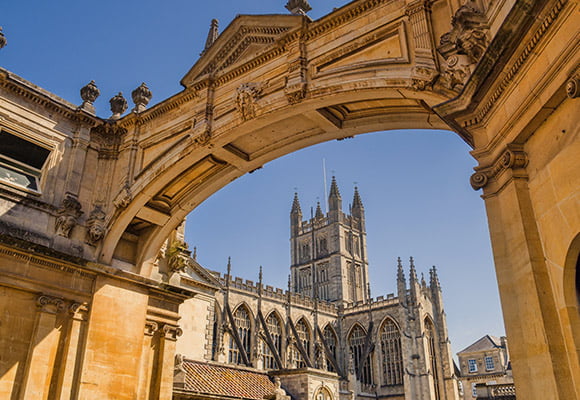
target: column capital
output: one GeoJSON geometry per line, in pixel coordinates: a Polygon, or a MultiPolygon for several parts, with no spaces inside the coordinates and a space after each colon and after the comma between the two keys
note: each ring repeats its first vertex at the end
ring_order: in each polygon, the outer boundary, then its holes
{"type": "Polygon", "coordinates": [[[183,332],[181,328],[175,325],[167,324],[168,323],[164,324],[160,332],[161,332],[161,336],[168,340],[176,341],[178,337],[182,335],[183,332]]]}
{"type": "MultiPolygon", "coordinates": [[[[494,162],[487,166],[476,167],[475,172],[470,179],[470,184],[474,190],[478,190],[487,186],[492,180],[496,180],[508,170],[514,170],[524,171],[528,163],[528,159],[527,155],[523,150],[523,146],[518,144],[508,144],[500,156],[495,159],[494,162]]],[[[526,176],[524,173],[522,177],[526,176]]]]}
{"type": "Polygon", "coordinates": [[[63,311],[65,307],[65,303],[63,299],[43,294],[42,294],[37,297],[36,304],[37,308],[42,312],[50,313],[55,314],[63,311]]]}

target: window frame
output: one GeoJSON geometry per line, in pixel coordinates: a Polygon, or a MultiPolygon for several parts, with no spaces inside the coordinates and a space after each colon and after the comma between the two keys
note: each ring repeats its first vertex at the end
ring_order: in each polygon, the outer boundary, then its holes
{"type": "Polygon", "coordinates": [[[468,372],[470,373],[474,373],[478,372],[477,360],[475,359],[469,359],[467,360],[468,364],[468,372]]]}
{"type": "Polygon", "coordinates": [[[484,362],[486,370],[487,371],[491,371],[495,370],[495,363],[492,356],[485,356],[484,358],[484,362]],[[491,368],[490,366],[491,364],[491,368]]]}

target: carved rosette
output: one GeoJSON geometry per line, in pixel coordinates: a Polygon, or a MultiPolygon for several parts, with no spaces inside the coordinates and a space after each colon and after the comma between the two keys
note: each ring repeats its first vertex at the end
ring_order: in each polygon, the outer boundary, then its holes
{"type": "Polygon", "coordinates": [[[73,228],[77,223],[79,218],[83,213],[81,210],[82,206],[74,195],[68,192],[63,200],[61,207],[57,212],[58,216],[56,220],[55,229],[57,235],[64,237],[69,238],[73,228]]]}
{"type": "Polygon", "coordinates": [[[118,155],[119,147],[122,141],[123,136],[127,131],[123,128],[108,122],[106,122],[101,125],[92,128],[90,133],[91,141],[95,142],[99,147],[99,158],[104,159],[117,159],[118,155]]]}
{"type": "Polygon", "coordinates": [[[508,145],[507,149],[495,161],[491,166],[477,168],[476,172],[470,177],[470,184],[474,190],[478,190],[484,187],[493,179],[495,179],[505,171],[509,169],[512,170],[524,170],[528,163],[528,159],[526,154],[520,145],[508,145]]]}
{"type": "Polygon", "coordinates": [[[109,100],[111,112],[112,112],[110,119],[115,120],[119,119],[123,113],[127,110],[128,107],[126,99],[123,97],[122,92],[120,92],[109,100]]]}
{"type": "Polygon", "coordinates": [[[251,119],[256,117],[257,102],[260,97],[262,93],[262,85],[258,83],[246,83],[241,85],[237,88],[235,96],[235,100],[236,108],[244,121],[251,119]]]}
{"type": "Polygon", "coordinates": [[[132,91],[132,98],[135,105],[133,111],[137,112],[141,112],[145,110],[152,97],[152,94],[145,83],[143,83],[138,87],[132,91]]]}
{"type": "Polygon", "coordinates": [[[441,36],[439,45],[437,49],[447,62],[441,75],[441,84],[451,90],[460,91],[463,86],[471,74],[473,69],[485,51],[489,43],[487,35],[488,27],[484,13],[479,10],[472,1],[468,0],[467,3],[462,6],[457,10],[452,19],[452,30],[441,36]]]}
{"type": "Polygon", "coordinates": [[[90,213],[86,228],[87,230],[86,241],[93,246],[102,239],[105,233],[105,222],[106,214],[102,209],[101,205],[95,205],[94,210],[90,213]]]}

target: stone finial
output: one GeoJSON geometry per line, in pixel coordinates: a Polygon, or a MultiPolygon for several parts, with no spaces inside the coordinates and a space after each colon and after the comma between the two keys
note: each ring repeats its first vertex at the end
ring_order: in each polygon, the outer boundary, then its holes
{"type": "Polygon", "coordinates": [[[195,245],[193,249],[192,259],[195,261],[197,261],[197,248],[195,245]]]}
{"type": "Polygon", "coordinates": [[[138,87],[132,91],[132,99],[135,105],[133,111],[138,113],[144,111],[152,97],[152,93],[144,82],[138,87]]]}
{"type": "Polygon", "coordinates": [[[118,94],[109,100],[110,106],[112,113],[110,119],[115,120],[120,118],[122,114],[126,111],[128,107],[126,99],[123,96],[121,91],[118,94]]]}
{"type": "Polygon", "coordinates": [[[80,95],[83,102],[81,108],[91,113],[95,114],[95,109],[93,105],[94,101],[100,96],[100,92],[93,79],[89,83],[80,89],[80,95]]]}
{"type": "Polygon", "coordinates": [[[307,0],[289,0],[285,6],[292,14],[297,15],[307,15],[305,14],[313,8],[310,5],[307,0]]]}
{"type": "Polygon", "coordinates": [[[320,202],[317,202],[317,205],[315,213],[315,219],[323,219],[324,217],[324,215],[321,208],[320,202]]]}
{"type": "Polygon", "coordinates": [[[219,23],[217,19],[212,19],[210,26],[210,27],[206,41],[202,54],[206,52],[213,44],[217,39],[219,35],[218,25],[219,23]]]}
{"type": "Polygon", "coordinates": [[[7,40],[4,35],[2,31],[2,27],[0,25],[0,49],[6,46],[7,42],[7,40]]]}

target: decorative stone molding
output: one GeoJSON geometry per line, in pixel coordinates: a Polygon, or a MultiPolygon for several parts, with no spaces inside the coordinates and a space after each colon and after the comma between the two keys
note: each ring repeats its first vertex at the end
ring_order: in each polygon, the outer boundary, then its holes
{"type": "Polygon", "coordinates": [[[69,238],[73,227],[77,224],[78,218],[84,213],[81,210],[82,206],[74,195],[70,193],[66,193],[62,203],[61,208],[57,211],[58,215],[55,226],[55,230],[57,235],[69,238]]]}
{"type": "Polygon", "coordinates": [[[439,45],[437,49],[440,54],[446,59],[447,63],[444,67],[441,77],[441,83],[450,90],[460,91],[464,84],[471,74],[472,70],[483,54],[488,46],[489,42],[487,36],[488,27],[484,13],[478,9],[473,0],[467,0],[467,2],[456,11],[452,19],[452,30],[441,36],[439,45]]]}
{"type": "Polygon", "coordinates": [[[145,110],[152,97],[152,93],[144,82],[138,87],[132,91],[132,98],[135,105],[132,111],[139,113],[145,110]]]}
{"type": "Polygon", "coordinates": [[[165,253],[169,269],[172,273],[177,272],[183,272],[187,265],[189,260],[190,254],[187,243],[179,240],[174,240],[171,244],[165,253]]]}
{"type": "Polygon", "coordinates": [[[99,158],[104,159],[117,159],[120,144],[121,144],[123,135],[128,131],[124,128],[120,127],[112,123],[106,122],[101,125],[92,128],[90,133],[91,141],[95,142],[99,147],[99,158]]]}
{"type": "Polygon", "coordinates": [[[36,303],[37,306],[41,312],[56,313],[63,311],[65,307],[65,303],[63,299],[43,294],[38,296],[36,303]]]}
{"type": "Polygon", "coordinates": [[[126,99],[123,96],[121,91],[109,100],[110,105],[110,109],[112,113],[110,119],[115,120],[119,119],[123,113],[127,110],[128,107],[126,99]]]}
{"type": "Polygon", "coordinates": [[[178,337],[182,335],[183,333],[182,329],[180,327],[173,325],[168,324],[164,324],[160,332],[161,332],[162,337],[163,337],[168,340],[176,341],[178,337]]]}
{"type": "Polygon", "coordinates": [[[101,205],[95,205],[94,209],[91,212],[87,221],[87,243],[94,245],[104,237],[105,231],[105,221],[106,215],[103,210],[101,205]]]}
{"type": "Polygon", "coordinates": [[[127,207],[130,203],[132,199],[132,195],[129,183],[127,181],[119,194],[117,196],[113,202],[116,208],[123,209],[127,207]]]}
{"type": "Polygon", "coordinates": [[[431,87],[435,79],[439,74],[436,64],[432,40],[433,33],[431,21],[431,4],[429,0],[417,0],[407,5],[405,12],[410,22],[414,45],[415,61],[416,65],[412,71],[412,87],[416,90],[424,90],[431,87]]]}
{"type": "Polygon", "coordinates": [[[80,89],[80,95],[83,102],[81,105],[81,109],[83,109],[91,113],[95,114],[95,108],[93,104],[100,94],[100,90],[98,88],[95,84],[94,80],[91,80],[89,83],[80,89]]]}
{"type": "Polygon", "coordinates": [[[495,178],[501,174],[506,170],[511,169],[515,170],[520,169],[524,169],[528,163],[528,159],[526,154],[523,150],[522,146],[512,144],[507,146],[507,148],[500,157],[498,157],[492,165],[487,167],[478,167],[470,179],[470,184],[474,190],[478,190],[486,186],[490,180],[495,178]]]}
{"type": "Polygon", "coordinates": [[[159,330],[159,326],[157,322],[149,320],[147,320],[145,324],[144,334],[148,336],[152,336],[159,330]]]}
{"type": "Polygon", "coordinates": [[[236,108],[244,121],[254,118],[256,117],[257,102],[261,95],[263,89],[261,83],[244,83],[237,88],[235,98],[236,108]]]}
{"type": "Polygon", "coordinates": [[[570,78],[566,84],[566,93],[568,97],[573,99],[579,97],[580,95],[580,71],[578,71],[570,78]]]}

